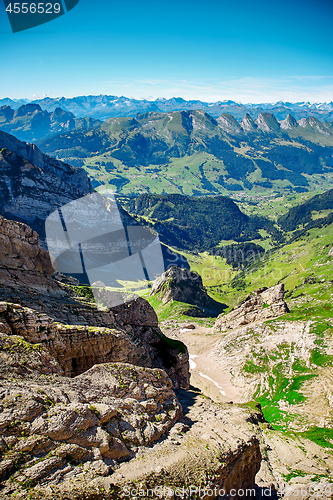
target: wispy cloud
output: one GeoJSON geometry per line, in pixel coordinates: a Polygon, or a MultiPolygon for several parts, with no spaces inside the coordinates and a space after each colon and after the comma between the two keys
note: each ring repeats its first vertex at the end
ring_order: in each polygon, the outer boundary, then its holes
{"type": "MultiPolygon", "coordinates": [[[[207,101],[212,101],[230,99],[239,102],[252,102],[299,101],[322,102],[333,100],[333,76],[307,76],[297,75],[292,77],[260,78],[246,77],[244,78],[213,82],[181,81],[151,83],[149,86],[152,90],[149,94],[155,94],[154,90],[165,97],[180,96],[187,99],[199,99],[207,101]]],[[[132,90],[137,87],[138,92],[141,86],[147,86],[147,83],[143,84],[133,82],[132,90]]]]}
{"type": "Polygon", "coordinates": [[[139,99],[147,99],[151,100],[161,97],[169,98],[174,97],[181,97],[188,100],[201,100],[209,102],[224,100],[233,100],[237,102],[250,103],[285,101],[298,102],[302,101],[317,102],[333,101],[333,75],[286,75],[281,76],[262,78],[246,77],[231,79],[208,81],[204,80],[173,80],[152,78],[138,79],[116,79],[105,81],[98,81],[82,82],[80,89],[81,94],[102,93],[106,94],[130,96],[139,99]]]}

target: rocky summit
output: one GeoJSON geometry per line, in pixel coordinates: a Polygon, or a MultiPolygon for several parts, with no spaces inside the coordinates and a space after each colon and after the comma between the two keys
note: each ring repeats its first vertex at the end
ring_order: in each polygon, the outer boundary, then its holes
{"type": "Polygon", "coordinates": [[[217,313],[225,308],[226,306],[216,301],[209,296],[203,285],[201,276],[197,273],[187,269],[183,269],[173,266],[162,274],[161,278],[157,279],[153,285],[150,294],[152,296],[156,295],[161,299],[164,304],[172,300],[194,305],[199,306],[199,311],[193,309],[190,309],[191,314],[195,315],[201,310],[203,312],[217,313]]]}

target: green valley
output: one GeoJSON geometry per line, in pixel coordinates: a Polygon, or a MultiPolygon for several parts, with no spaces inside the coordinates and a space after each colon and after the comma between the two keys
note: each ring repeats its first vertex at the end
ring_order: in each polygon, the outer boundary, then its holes
{"type": "Polygon", "coordinates": [[[239,124],[228,112],[215,119],[203,111],[177,111],[170,113],[144,113],[132,118],[124,117],[112,118],[88,130],[74,130],[51,137],[38,143],[42,151],[76,166],[83,166],[92,180],[94,187],[105,184],[121,195],[137,196],[142,193],[163,194],[175,193],[189,195],[232,195],[237,194],[266,195],[270,193],[303,192],[328,189],[333,186],[333,131],[331,123],[323,123],[313,117],[299,122],[289,120],[292,125],[285,125],[285,120],[280,122],[270,113],[262,113],[255,122],[247,114],[239,124]]]}

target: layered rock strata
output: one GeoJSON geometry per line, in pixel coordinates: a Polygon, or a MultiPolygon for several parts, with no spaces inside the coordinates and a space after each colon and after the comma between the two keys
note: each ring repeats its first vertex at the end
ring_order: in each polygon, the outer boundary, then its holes
{"type": "MultiPolygon", "coordinates": [[[[163,370],[145,368],[123,363],[108,363],[95,366],[83,374],[72,379],[50,374],[44,378],[36,378],[36,370],[28,376],[16,378],[15,383],[2,380],[0,395],[0,449],[2,456],[0,462],[0,478],[4,483],[4,492],[8,495],[28,486],[33,487],[38,483],[49,482],[55,484],[64,479],[88,470],[95,475],[108,475],[117,462],[132,457],[140,446],[147,446],[165,434],[181,416],[181,407],[171,387],[171,381],[163,370]]],[[[43,359],[43,352],[38,353],[43,359]]]]}
{"type": "Polygon", "coordinates": [[[138,495],[145,498],[198,498],[199,487],[203,498],[216,498],[223,493],[232,494],[235,499],[244,497],[242,490],[251,490],[254,498],[255,477],[261,465],[260,443],[257,436],[262,415],[237,406],[215,404],[195,393],[179,391],[177,400],[163,371],[143,369],[120,363],[95,366],[86,373],[68,381],[60,376],[49,377],[37,387],[33,382],[16,383],[15,390],[6,384],[0,393],[0,401],[4,408],[0,421],[2,436],[1,445],[3,452],[0,468],[2,479],[2,493],[11,499],[13,494],[24,498],[25,490],[34,498],[44,498],[48,500],[59,498],[112,499],[133,498],[138,495]],[[180,401],[187,414],[181,417],[180,401]],[[156,493],[145,496],[148,490],[156,493]],[[171,496],[176,490],[178,496],[171,496]]]}
{"type": "MultiPolygon", "coordinates": [[[[168,343],[169,339],[163,336],[158,327],[138,327],[134,324],[130,325],[131,317],[125,328],[121,328],[115,322],[112,328],[78,325],[67,325],[56,322],[48,316],[16,304],[0,302],[0,335],[18,336],[36,348],[43,346],[46,350],[59,364],[64,375],[72,377],[84,372],[96,364],[111,362],[126,362],[145,367],[165,369],[171,377],[175,388],[189,388],[189,368],[187,348],[180,342],[174,343],[171,347],[168,343]]],[[[146,305],[150,308],[147,302],[140,299],[146,305]]]]}
{"type": "Polygon", "coordinates": [[[166,369],[173,381],[174,387],[189,388],[189,370],[187,350],[181,342],[172,345],[159,329],[157,316],[148,302],[140,297],[106,311],[98,311],[95,304],[77,300],[70,288],[53,279],[51,274],[53,270],[47,252],[41,249],[37,233],[24,224],[7,220],[0,217],[0,239],[3,251],[0,257],[0,299],[7,303],[1,305],[2,331],[23,336],[27,342],[35,343],[44,343],[49,351],[60,362],[65,374],[69,376],[74,376],[90,368],[97,363],[112,361],[120,361],[133,362],[139,365],[166,369]],[[15,302],[8,306],[7,302],[15,302]]]}
{"type": "Polygon", "coordinates": [[[284,284],[280,284],[268,289],[266,288],[262,288],[255,291],[250,295],[246,297],[243,301],[236,305],[234,309],[225,315],[220,315],[217,319],[214,325],[214,331],[218,332],[236,328],[247,324],[266,319],[277,317],[289,312],[288,306],[284,300],[284,284]]]}

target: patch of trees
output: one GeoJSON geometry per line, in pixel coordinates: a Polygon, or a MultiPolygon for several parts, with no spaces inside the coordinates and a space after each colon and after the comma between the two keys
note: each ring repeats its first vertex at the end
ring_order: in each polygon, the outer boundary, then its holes
{"type": "Polygon", "coordinates": [[[159,233],[161,241],[168,245],[181,249],[196,251],[209,251],[217,245],[222,240],[233,240],[239,242],[243,242],[261,238],[258,229],[265,229],[272,234],[275,239],[279,240],[280,232],[269,219],[262,217],[250,217],[243,213],[236,204],[228,197],[219,196],[191,197],[177,194],[165,195],[155,195],[143,194],[138,197],[127,200],[125,207],[132,215],[148,217],[151,221],[147,223],[143,218],[141,223],[150,225],[159,233]]]}
{"type": "MultiPolygon", "coordinates": [[[[292,231],[298,228],[299,225],[305,225],[311,222],[312,220],[312,211],[317,211],[331,209],[333,210],[333,188],[321,194],[316,195],[300,205],[293,207],[285,214],[278,219],[278,223],[284,231],[292,231]]],[[[313,221],[316,224],[319,219],[317,221],[313,221]]],[[[318,226],[312,226],[315,227],[320,227],[318,226]]]]}
{"type": "Polygon", "coordinates": [[[242,243],[228,245],[221,247],[216,247],[213,252],[213,254],[222,257],[226,259],[226,263],[231,266],[235,269],[240,268],[244,268],[248,266],[257,260],[261,256],[266,252],[263,247],[254,243],[250,242],[242,243]]]}

